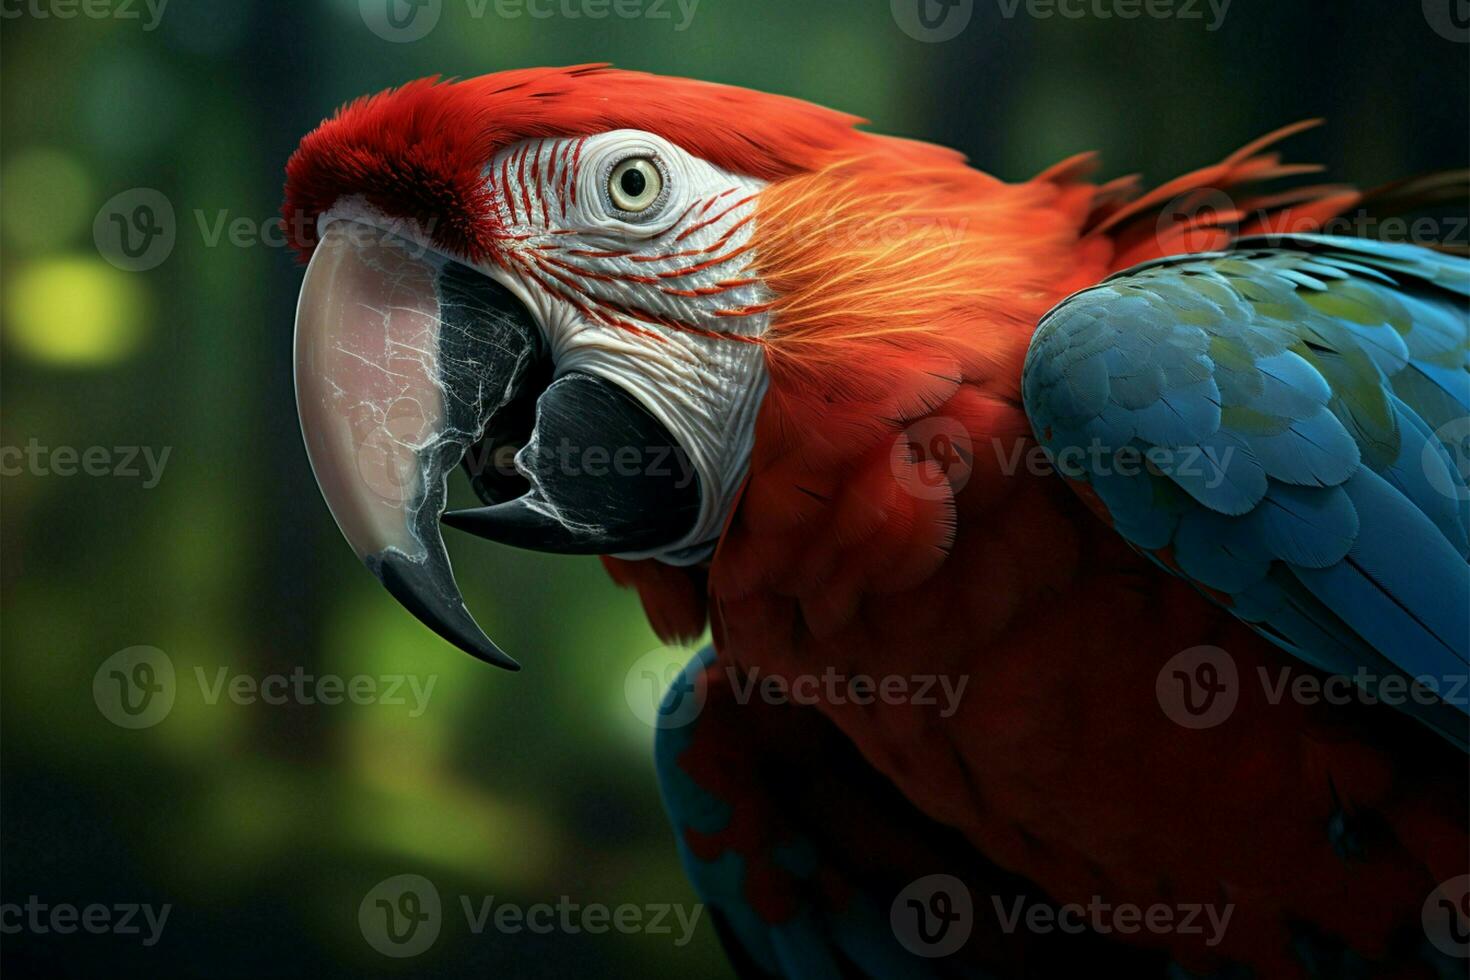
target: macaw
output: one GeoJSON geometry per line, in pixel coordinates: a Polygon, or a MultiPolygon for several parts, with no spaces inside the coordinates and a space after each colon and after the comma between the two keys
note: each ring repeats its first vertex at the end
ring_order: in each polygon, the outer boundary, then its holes
{"type": "Polygon", "coordinates": [[[307,452],[327,505],[359,558],[425,625],[478,658],[516,669],[465,609],[439,524],[526,549],[601,556],[615,582],[636,589],[654,630],[668,640],[713,636],[670,688],[654,751],[681,859],[742,976],[1057,976],[1104,969],[1142,977],[1460,976],[1467,920],[1456,882],[1467,871],[1467,660],[1470,656],[1470,502],[1463,442],[1470,427],[1470,262],[1447,251],[1321,234],[1325,221],[1372,201],[1340,184],[1276,191],[1265,184],[1315,169],[1282,162],[1273,145],[1309,124],[1288,127],[1148,192],[1133,177],[1098,183],[1086,152],[1021,182],[1001,181],[943,147],[868,132],[856,117],[775,94],[595,66],[509,71],[466,80],[423,79],[347,104],[305,137],[287,164],[284,223],[306,266],[295,326],[297,401],[307,452]],[[464,461],[483,506],[444,514],[448,474],[464,461]],[[919,696],[922,679],[946,681],[954,699],[919,696]],[[1195,717],[1218,698],[1228,717],[1195,717]],[[1314,682],[1342,697],[1301,696],[1314,682]]]}

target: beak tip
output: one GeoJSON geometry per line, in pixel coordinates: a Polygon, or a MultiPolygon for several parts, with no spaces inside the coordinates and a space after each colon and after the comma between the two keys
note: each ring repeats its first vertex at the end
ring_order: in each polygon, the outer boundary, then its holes
{"type": "Polygon", "coordinates": [[[479,660],[513,672],[520,671],[521,665],[498,647],[477,624],[460,598],[446,567],[442,576],[426,572],[421,562],[416,562],[397,550],[385,550],[369,556],[364,562],[390,593],[422,622],[440,636],[479,660]],[[437,581],[447,576],[447,583],[437,581]]]}
{"type": "Polygon", "coordinates": [[[458,647],[478,659],[492,666],[506,670],[513,673],[521,671],[521,664],[503,651],[487,637],[483,637],[479,643],[468,643],[458,640],[450,640],[458,647]]]}
{"type": "Polygon", "coordinates": [[[447,526],[459,531],[469,531],[473,529],[475,522],[472,517],[474,509],[466,510],[448,511],[441,515],[440,521],[447,526]]]}
{"type": "Polygon", "coordinates": [[[493,666],[515,673],[521,671],[521,664],[517,661],[497,649],[498,657],[494,658],[489,657],[482,653],[471,652],[480,659],[493,666]]]}
{"type": "Polygon", "coordinates": [[[544,514],[529,505],[534,491],[519,498],[497,504],[446,512],[439,517],[442,523],[456,530],[498,543],[526,549],[575,554],[591,554],[600,552],[599,542],[544,514]]]}

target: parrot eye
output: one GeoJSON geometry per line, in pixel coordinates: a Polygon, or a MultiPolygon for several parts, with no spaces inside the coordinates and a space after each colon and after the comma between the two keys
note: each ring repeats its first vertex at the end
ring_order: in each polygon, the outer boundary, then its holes
{"type": "Polygon", "coordinates": [[[654,159],[646,156],[632,156],[617,162],[608,173],[607,192],[612,209],[626,216],[651,217],[660,209],[665,198],[665,183],[660,166],[654,159]]]}

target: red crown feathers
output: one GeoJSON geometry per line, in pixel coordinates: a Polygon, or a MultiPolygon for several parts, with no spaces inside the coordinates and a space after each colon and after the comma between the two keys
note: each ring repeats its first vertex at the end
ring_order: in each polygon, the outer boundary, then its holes
{"type": "Polygon", "coordinates": [[[719,84],[588,65],[507,71],[466,80],[422,79],[351,102],[305,137],[288,162],[283,214],[289,240],[305,259],[316,243],[316,218],[339,198],[357,194],[388,215],[415,220],[432,230],[436,245],[472,258],[487,255],[495,227],[482,169],[499,149],[526,138],[588,135],[620,128],[633,128],[655,133],[727,170],[770,180],[813,169],[837,154],[856,153],[873,144],[951,155],[950,151],[856,131],[860,118],[798,100],[719,84]]]}

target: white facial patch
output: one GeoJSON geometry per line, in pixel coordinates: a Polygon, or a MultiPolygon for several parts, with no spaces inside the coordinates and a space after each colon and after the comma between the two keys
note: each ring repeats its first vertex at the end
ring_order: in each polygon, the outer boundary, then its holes
{"type": "MultiPolygon", "coordinates": [[[[600,376],[632,395],[672,433],[690,457],[703,491],[701,514],[686,538],[656,552],[620,556],[689,564],[707,558],[745,477],[753,444],[755,416],[768,384],[760,338],[768,328],[771,293],[753,272],[751,244],[756,199],[765,182],[728,173],[647,132],[620,130],[589,137],[527,140],[503,149],[485,169],[485,178],[495,193],[502,234],[496,241],[498,263],[478,266],[525,302],[543,329],[559,375],[572,370],[600,376]]],[[[646,453],[646,466],[671,465],[646,453]]]]}

